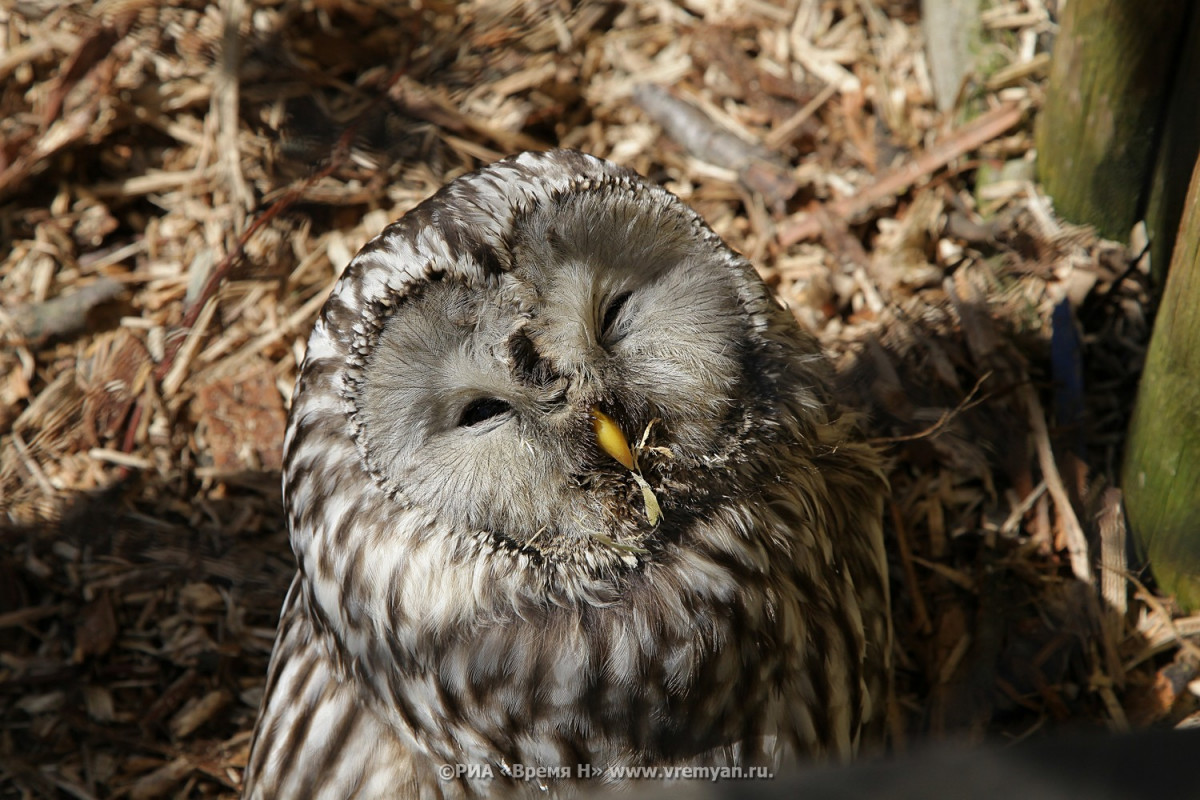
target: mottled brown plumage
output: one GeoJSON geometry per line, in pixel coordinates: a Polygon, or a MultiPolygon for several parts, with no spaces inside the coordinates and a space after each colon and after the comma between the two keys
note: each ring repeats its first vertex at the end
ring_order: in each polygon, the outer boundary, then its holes
{"type": "Polygon", "coordinates": [[[773,299],[754,271],[675,197],[620,168],[581,153],[558,151],[509,158],[450,184],[369,243],[348,266],[316,325],[296,389],[285,448],[284,495],[299,570],[287,600],[245,782],[245,797],[497,797],[569,792],[581,770],[616,783],[624,766],[693,764],[770,765],[799,757],[849,757],[884,703],[889,645],[888,597],[880,518],[885,487],[876,455],[830,396],[820,348],[773,299]],[[637,474],[596,441],[595,412],[608,415],[634,448],[637,474]],[[529,767],[561,770],[572,777],[519,782],[509,775],[529,767]],[[653,522],[639,475],[662,508],[653,522]],[[443,778],[439,765],[461,765],[470,772],[443,778]]]}

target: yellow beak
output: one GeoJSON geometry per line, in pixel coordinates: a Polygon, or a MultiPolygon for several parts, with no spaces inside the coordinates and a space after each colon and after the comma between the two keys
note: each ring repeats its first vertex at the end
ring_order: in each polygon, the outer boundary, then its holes
{"type": "Polygon", "coordinates": [[[601,449],[631,471],[637,471],[636,462],[627,440],[624,434],[615,420],[594,406],[590,410],[595,436],[601,449]]]}

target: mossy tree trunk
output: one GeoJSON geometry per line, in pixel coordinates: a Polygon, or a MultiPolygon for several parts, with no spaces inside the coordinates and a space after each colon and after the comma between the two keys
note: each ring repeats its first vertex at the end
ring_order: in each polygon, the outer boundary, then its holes
{"type": "Polygon", "coordinates": [[[1141,218],[1146,199],[1156,139],[1191,3],[1185,2],[1146,2],[1142,0],[1071,0],[1066,5],[1052,56],[1046,103],[1036,130],[1039,177],[1060,215],[1073,221],[1092,224],[1106,237],[1125,241],[1135,221],[1141,218]]]}
{"type": "Polygon", "coordinates": [[[981,0],[921,0],[921,12],[926,41],[926,54],[936,102],[939,109],[945,111],[952,109],[958,99],[964,78],[977,68],[977,55],[982,46],[981,0]]]}
{"type": "Polygon", "coordinates": [[[1142,377],[1127,446],[1122,480],[1130,525],[1163,588],[1172,593],[1186,610],[1200,610],[1200,160],[1193,170],[1169,273],[1142,377]]]}
{"type": "Polygon", "coordinates": [[[1188,30],[1178,66],[1173,75],[1173,85],[1162,136],[1159,141],[1146,218],[1151,244],[1151,262],[1155,284],[1160,285],[1166,276],[1188,189],[1187,179],[1200,152],[1200,9],[1194,5],[1188,30]]]}

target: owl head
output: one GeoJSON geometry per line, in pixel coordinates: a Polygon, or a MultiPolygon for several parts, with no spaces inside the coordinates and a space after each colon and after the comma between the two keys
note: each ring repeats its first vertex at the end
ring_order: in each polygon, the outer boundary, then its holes
{"type": "Polygon", "coordinates": [[[702,533],[712,510],[779,478],[778,442],[804,434],[795,428],[820,422],[817,346],[774,301],[755,271],[673,195],[618,167],[576,151],[521,154],[457,179],[369,242],[347,267],[315,327],[298,383],[286,442],[285,501],[291,517],[292,541],[317,609],[353,624],[398,607],[421,618],[423,626],[454,625],[481,613],[507,613],[525,603],[615,602],[632,575],[702,533]]]}

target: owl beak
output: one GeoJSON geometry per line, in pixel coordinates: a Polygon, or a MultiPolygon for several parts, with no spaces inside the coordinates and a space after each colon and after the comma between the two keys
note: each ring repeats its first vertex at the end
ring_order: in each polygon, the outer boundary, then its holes
{"type": "Polygon", "coordinates": [[[591,406],[590,413],[596,440],[600,448],[614,459],[630,470],[633,479],[641,489],[648,519],[651,525],[657,525],[663,514],[659,503],[650,485],[642,475],[627,439],[617,422],[595,406],[591,406]]]}
{"type": "Polygon", "coordinates": [[[602,450],[631,471],[637,471],[636,461],[628,443],[627,438],[616,421],[597,407],[593,405],[590,409],[590,414],[597,443],[602,450]]]}

